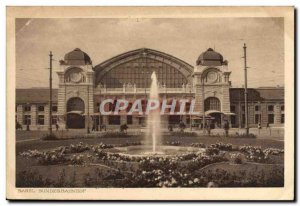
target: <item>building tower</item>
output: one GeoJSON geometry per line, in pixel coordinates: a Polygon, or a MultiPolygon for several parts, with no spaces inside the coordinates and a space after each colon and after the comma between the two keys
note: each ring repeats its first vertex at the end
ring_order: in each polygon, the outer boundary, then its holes
{"type": "Polygon", "coordinates": [[[231,119],[227,117],[230,112],[230,103],[229,88],[231,85],[229,78],[231,73],[228,69],[228,61],[223,59],[222,55],[211,48],[201,54],[198,58],[196,62],[196,66],[194,68],[194,76],[195,98],[196,102],[195,106],[195,110],[200,112],[201,117],[203,117],[203,112],[205,112],[205,116],[211,117],[212,121],[216,123],[216,126],[222,126],[224,118],[229,120],[231,119]]]}
{"type": "Polygon", "coordinates": [[[89,56],[84,52],[77,48],[72,51],[68,53],[64,56],[64,60],[60,60],[60,71],[57,72],[59,78],[58,99],[58,115],[59,119],[58,123],[61,128],[92,128],[92,123],[91,118],[90,118],[94,111],[93,98],[93,86],[94,82],[93,77],[94,72],[92,68],[92,62],[89,56]]]}

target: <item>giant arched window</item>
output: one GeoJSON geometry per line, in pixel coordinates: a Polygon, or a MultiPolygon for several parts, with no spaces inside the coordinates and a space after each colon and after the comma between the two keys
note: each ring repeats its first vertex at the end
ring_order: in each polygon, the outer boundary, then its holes
{"type": "Polygon", "coordinates": [[[212,110],[214,110],[221,111],[220,104],[220,100],[218,98],[214,97],[210,97],[204,100],[206,101],[204,103],[205,111],[212,110]]]}
{"type": "Polygon", "coordinates": [[[72,97],[74,98],[70,98],[67,103],[67,112],[75,111],[79,111],[84,112],[84,102],[81,98],[77,97],[72,97]]]}
{"type": "Polygon", "coordinates": [[[152,72],[155,72],[158,78],[158,82],[162,85],[166,85],[166,87],[171,88],[178,88],[182,87],[182,84],[187,84],[188,82],[185,76],[177,69],[163,62],[147,58],[139,58],[123,64],[119,65],[111,70],[104,74],[100,81],[101,84],[109,88],[121,88],[125,84],[136,84],[136,87],[141,88],[146,88],[150,87],[151,81],[151,76],[152,72]]]}

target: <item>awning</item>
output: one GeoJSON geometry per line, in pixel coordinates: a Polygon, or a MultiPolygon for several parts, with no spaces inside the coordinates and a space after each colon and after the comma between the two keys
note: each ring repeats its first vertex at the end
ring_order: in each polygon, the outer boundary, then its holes
{"type": "Polygon", "coordinates": [[[213,113],[224,114],[223,112],[216,110],[209,110],[205,112],[205,115],[209,115],[213,113]]]}
{"type": "MultiPolygon", "coordinates": [[[[202,120],[203,118],[203,116],[201,115],[193,115],[191,118],[191,119],[196,120],[202,120]]],[[[206,120],[215,119],[215,118],[208,115],[205,115],[205,118],[206,120]]]]}
{"type": "Polygon", "coordinates": [[[228,116],[235,115],[237,114],[230,112],[226,113],[216,110],[210,110],[208,111],[207,112],[206,110],[205,115],[209,115],[214,113],[228,115],[228,116]]]}
{"type": "Polygon", "coordinates": [[[83,111],[70,111],[66,113],[69,114],[77,114],[82,115],[83,113],[83,111]]]}
{"type": "Polygon", "coordinates": [[[223,113],[226,115],[231,116],[232,114],[232,116],[237,114],[230,112],[228,113],[223,113]]]}

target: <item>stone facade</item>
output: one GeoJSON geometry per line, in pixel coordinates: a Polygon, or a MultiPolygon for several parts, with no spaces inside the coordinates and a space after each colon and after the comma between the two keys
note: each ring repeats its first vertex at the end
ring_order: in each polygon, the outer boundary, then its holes
{"type": "MultiPolygon", "coordinates": [[[[152,72],[156,72],[159,81],[158,85],[160,98],[169,100],[185,98],[196,101],[194,110],[200,114],[192,116],[187,115],[179,116],[167,114],[162,116],[162,127],[166,127],[170,124],[177,124],[181,121],[197,128],[203,121],[204,113],[206,120],[217,122],[217,126],[222,126],[225,120],[229,122],[232,127],[242,127],[245,121],[243,88],[231,88],[230,71],[228,65],[228,61],[224,60],[222,55],[210,49],[202,53],[197,60],[196,65],[192,66],[176,57],[154,50],[144,48],[125,53],[112,58],[94,67],[88,55],[79,49],[70,52],[65,55],[64,60],[60,60],[60,67],[57,73],[59,80],[58,89],[53,90],[53,104],[58,110],[53,112],[53,128],[55,129],[56,119],[60,129],[71,128],[99,129],[101,124],[111,127],[117,127],[121,124],[128,124],[132,127],[140,127],[145,126],[145,116],[134,115],[129,118],[124,112],[115,117],[102,115],[99,111],[99,106],[102,101],[107,98],[117,99],[122,98],[132,102],[136,99],[147,99],[149,92],[150,77],[152,72]]],[[[257,127],[258,122],[263,126],[283,126],[284,118],[284,88],[259,88],[249,89],[248,102],[248,119],[250,127],[257,127]]],[[[27,129],[27,123],[30,129],[47,129],[49,122],[49,89],[21,89],[17,91],[16,114],[16,121],[21,124],[23,129],[27,129]]]]}

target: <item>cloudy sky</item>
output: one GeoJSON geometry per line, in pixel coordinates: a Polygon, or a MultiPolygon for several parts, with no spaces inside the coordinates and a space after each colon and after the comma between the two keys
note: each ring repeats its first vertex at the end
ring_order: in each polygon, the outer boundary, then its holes
{"type": "MultiPolygon", "coordinates": [[[[229,62],[229,68],[232,72],[231,79],[233,86],[243,86],[243,42],[247,43],[248,75],[248,86],[252,87],[284,85],[283,75],[284,71],[284,42],[283,19],[279,18],[203,18],[199,19],[16,19],[16,54],[17,88],[48,87],[49,50],[53,52],[55,61],[53,62],[54,72],[58,69],[58,60],[63,59],[64,54],[76,48],[83,50],[91,57],[94,66],[116,55],[132,50],[145,47],[161,51],[172,55],[194,66],[199,55],[209,47],[213,48],[224,56],[229,62]]],[[[57,75],[53,74],[53,83],[57,88],[57,75]]]]}

